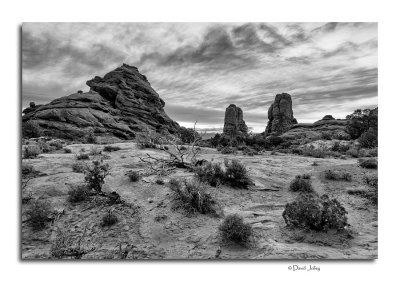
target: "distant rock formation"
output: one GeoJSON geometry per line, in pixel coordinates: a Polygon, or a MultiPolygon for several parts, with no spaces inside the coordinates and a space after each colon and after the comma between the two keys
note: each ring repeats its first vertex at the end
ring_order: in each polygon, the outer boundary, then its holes
{"type": "Polygon", "coordinates": [[[324,120],[335,120],[335,118],[331,115],[326,115],[321,119],[324,120]]]}
{"type": "Polygon", "coordinates": [[[125,64],[108,73],[102,78],[97,76],[85,83],[91,88],[87,93],[80,91],[74,94],[54,100],[48,104],[27,108],[23,113],[22,122],[34,120],[41,128],[44,135],[69,139],[76,139],[84,136],[86,129],[93,128],[95,135],[119,137],[121,139],[132,139],[138,131],[149,130],[171,134],[177,133],[180,127],[177,123],[167,116],[163,109],[165,104],[150,84],[145,76],[139,73],[136,67],[125,64]]]}
{"type": "Polygon", "coordinates": [[[248,128],[244,120],[243,119],[243,113],[242,109],[233,104],[230,104],[226,109],[225,113],[224,126],[223,133],[230,136],[240,135],[247,134],[248,130],[248,128]]]}
{"type": "Polygon", "coordinates": [[[269,120],[265,131],[267,134],[274,133],[281,134],[289,130],[293,126],[291,125],[297,124],[297,120],[293,116],[292,104],[292,100],[290,95],[286,93],[277,94],[275,98],[274,102],[270,107],[268,111],[268,118],[269,120]]]}

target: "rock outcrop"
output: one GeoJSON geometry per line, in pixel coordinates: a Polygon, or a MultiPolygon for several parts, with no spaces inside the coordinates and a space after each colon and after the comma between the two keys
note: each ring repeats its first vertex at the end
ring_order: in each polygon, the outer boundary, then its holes
{"type": "Polygon", "coordinates": [[[223,133],[230,136],[235,136],[240,135],[247,134],[248,130],[248,128],[244,120],[243,119],[243,113],[242,109],[233,104],[230,104],[226,109],[225,113],[224,126],[223,133]]]}
{"type": "Polygon", "coordinates": [[[335,118],[331,115],[326,115],[321,119],[324,120],[335,120],[335,118]]]}
{"type": "Polygon", "coordinates": [[[292,100],[290,95],[286,93],[277,94],[275,98],[274,102],[270,107],[268,111],[268,118],[269,120],[265,132],[268,134],[272,133],[281,134],[289,130],[293,126],[291,125],[297,124],[297,120],[293,116],[292,104],[292,100]]]}
{"type": "Polygon", "coordinates": [[[130,139],[134,137],[136,132],[144,131],[148,129],[162,133],[176,134],[180,127],[177,123],[167,116],[163,109],[165,104],[150,84],[145,76],[139,73],[136,67],[123,64],[122,66],[108,73],[102,78],[97,76],[85,83],[91,88],[87,93],[80,92],[54,100],[47,105],[37,105],[24,110],[23,123],[33,119],[41,128],[44,135],[61,138],[76,139],[83,137],[86,129],[93,129],[95,134],[99,136],[112,136],[122,139],[130,139]]]}

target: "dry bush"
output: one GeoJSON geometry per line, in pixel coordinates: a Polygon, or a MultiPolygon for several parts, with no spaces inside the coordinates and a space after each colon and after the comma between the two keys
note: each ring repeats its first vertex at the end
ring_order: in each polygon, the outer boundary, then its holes
{"type": "Polygon", "coordinates": [[[97,147],[94,146],[90,148],[90,152],[89,154],[93,156],[100,155],[102,154],[102,150],[101,152],[97,147]]]}
{"type": "Polygon", "coordinates": [[[84,142],[87,143],[92,144],[96,144],[97,142],[97,138],[94,133],[94,130],[93,129],[89,129],[86,133],[84,137],[84,142]]]}
{"type": "Polygon", "coordinates": [[[206,186],[197,181],[185,181],[181,182],[177,181],[170,183],[170,187],[173,192],[174,202],[173,209],[181,209],[190,214],[200,213],[203,214],[210,214],[215,216],[219,216],[220,212],[216,202],[206,190],[206,186]]]}
{"type": "Polygon", "coordinates": [[[304,156],[308,156],[316,158],[325,158],[327,155],[327,150],[325,147],[317,148],[316,148],[312,145],[304,147],[302,150],[301,150],[304,156]]]}
{"type": "Polygon", "coordinates": [[[227,146],[227,147],[222,148],[220,152],[223,154],[236,154],[237,151],[236,148],[230,147],[227,146]]]}
{"type": "Polygon", "coordinates": [[[101,191],[102,186],[104,183],[106,176],[109,175],[109,169],[110,169],[108,164],[102,164],[102,162],[98,161],[94,161],[93,160],[92,165],[88,165],[87,170],[86,168],[84,172],[85,174],[85,181],[88,185],[89,188],[95,190],[95,191],[100,193],[101,191]]]}
{"type": "Polygon", "coordinates": [[[347,212],[343,206],[335,199],[330,199],[326,194],[320,197],[313,193],[303,193],[298,196],[294,202],[287,204],[282,215],[287,225],[300,228],[310,229],[318,231],[332,229],[343,229],[348,225],[346,216],[347,212]]]}
{"type": "Polygon", "coordinates": [[[247,170],[244,165],[240,162],[238,160],[234,159],[230,161],[226,159],[225,159],[224,163],[225,167],[225,173],[224,182],[232,187],[244,189],[246,189],[251,185],[253,184],[249,176],[249,174],[247,170]]]}
{"type": "Polygon", "coordinates": [[[314,189],[313,189],[311,184],[310,175],[306,175],[300,176],[302,175],[297,175],[295,179],[290,183],[290,187],[288,188],[292,191],[297,192],[307,192],[309,193],[314,192],[314,189]]]}
{"type": "Polygon", "coordinates": [[[68,153],[72,153],[72,150],[69,148],[64,148],[64,152],[70,154],[68,153]]]}
{"type": "Polygon", "coordinates": [[[53,150],[59,150],[63,148],[63,143],[62,145],[61,141],[57,140],[52,140],[54,141],[50,141],[48,144],[52,147],[55,149],[53,150]]]}
{"type": "Polygon", "coordinates": [[[359,151],[355,148],[351,148],[345,153],[348,155],[354,158],[358,158],[359,156],[359,151]]]}
{"type": "Polygon", "coordinates": [[[24,158],[29,159],[36,158],[41,152],[39,146],[35,145],[29,145],[24,148],[24,158]]]}
{"type": "Polygon", "coordinates": [[[239,244],[245,244],[249,242],[251,235],[252,237],[253,231],[251,225],[244,223],[243,218],[236,214],[228,215],[223,221],[219,227],[220,234],[224,240],[232,241],[239,244]]]}
{"type": "Polygon", "coordinates": [[[156,184],[160,185],[164,185],[164,181],[160,178],[156,179],[155,183],[156,181],[156,184]]]}
{"type": "Polygon", "coordinates": [[[117,223],[119,220],[117,216],[113,214],[113,213],[110,209],[107,214],[103,216],[101,225],[104,227],[107,226],[111,226],[117,223]]]}
{"type": "Polygon", "coordinates": [[[85,169],[87,168],[87,164],[82,162],[77,161],[72,164],[72,168],[73,172],[80,173],[84,173],[85,169]]]}
{"type": "Polygon", "coordinates": [[[213,163],[209,162],[204,165],[195,168],[194,172],[197,179],[214,187],[215,187],[224,182],[225,177],[225,173],[220,164],[218,163],[213,163]]]}
{"type": "Polygon", "coordinates": [[[46,227],[47,223],[52,220],[51,219],[50,217],[52,212],[50,203],[49,202],[45,200],[41,200],[37,199],[37,200],[32,201],[28,207],[26,214],[28,224],[35,230],[40,230],[46,227]]]}
{"type": "Polygon", "coordinates": [[[377,146],[378,144],[378,133],[377,129],[371,128],[369,128],[366,132],[362,133],[360,137],[358,138],[358,142],[359,142],[361,147],[366,148],[372,148],[377,146]]]}

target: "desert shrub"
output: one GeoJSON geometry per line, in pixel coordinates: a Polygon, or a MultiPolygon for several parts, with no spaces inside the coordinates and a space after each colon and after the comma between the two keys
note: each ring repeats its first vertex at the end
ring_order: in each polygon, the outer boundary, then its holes
{"type": "Polygon", "coordinates": [[[315,148],[315,147],[311,145],[312,146],[307,146],[302,149],[302,151],[303,155],[308,156],[310,156],[316,158],[325,158],[327,155],[326,149],[322,148],[315,148]]]}
{"type": "Polygon", "coordinates": [[[55,150],[59,150],[63,148],[63,144],[59,141],[53,141],[49,142],[49,144],[52,148],[53,146],[55,150]]]}
{"type": "Polygon", "coordinates": [[[88,199],[89,197],[89,191],[86,185],[80,185],[76,187],[72,187],[70,191],[68,193],[68,201],[72,203],[82,202],[88,199]]]}
{"type": "Polygon", "coordinates": [[[139,172],[135,171],[130,171],[128,174],[128,176],[131,182],[137,182],[140,178],[140,176],[139,172]]]}
{"type": "Polygon", "coordinates": [[[237,160],[235,159],[228,161],[226,158],[224,162],[225,168],[225,173],[224,182],[228,184],[233,187],[238,188],[247,189],[252,183],[247,170],[244,165],[237,160]]]}
{"type": "Polygon", "coordinates": [[[121,148],[117,146],[107,145],[106,145],[103,150],[107,152],[111,152],[120,150],[121,148]]]}
{"type": "Polygon", "coordinates": [[[30,159],[31,158],[36,158],[41,152],[39,146],[35,145],[29,145],[24,148],[24,158],[30,159]]]}
{"type": "Polygon", "coordinates": [[[52,242],[50,253],[51,257],[59,259],[67,258],[80,259],[85,255],[90,252],[94,251],[101,245],[94,239],[87,239],[87,227],[85,227],[83,233],[77,235],[66,230],[57,229],[55,238],[52,242]]]}
{"type": "Polygon", "coordinates": [[[37,144],[42,152],[44,153],[48,153],[53,151],[57,149],[53,146],[50,146],[49,143],[48,143],[44,141],[41,140],[37,142],[37,144]]]}
{"type": "Polygon", "coordinates": [[[310,165],[314,166],[318,166],[318,163],[315,161],[310,165]]]}
{"type": "Polygon", "coordinates": [[[358,141],[361,147],[366,148],[372,148],[377,146],[378,144],[378,134],[377,130],[373,128],[369,128],[366,132],[362,133],[360,137],[359,136],[358,141]]]}
{"type": "Polygon", "coordinates": [[[159,178],[157,179],[156,180],[156,184],[163,185],[164,185],[164,181],[160,178],[159,178]]]}
{"type": "Polygon", "coordinates": [[[282,215],[287,225],[295,227],[310,229],[318,231],[332,229],[342,229],[348,225],[346,216],[347,212],[343,206],[335,199],[330,199],[326,194],[320,197],[313,193],[303,193],[298,196],[294,202],[286,204],[285,209],[282,215]]]}
{"type": "Polygon", "coordinates": [[[304,176],[298,175],[290,184],[289,188],[291,191],[298,192],[296,191],[305,192],[314,192],[314,190],[312,187],[310,177],[309,175],[302,175],[304,176]]]}
{"type": "Polygon", "coordinates": [[[376,159],[372,158],[368,159],[359,159],[359,163],[360,167],[370,169],[377,169],[378,167],[378,163],[376,159]]]}
{"type": "Polygon", "coordinates": [[[110,211],[108,211],[108,213],[102,217],[102,221],[101,225],[104,227],[107,226],[111,226],[115,224],[119,221],[117,216],[115,215],[110,211]]]}
{"type": "Polygon", "coordinates": [[[351,181],[352,179],[352,175],[346,172],[340,173],[329,169],[324,172],[324,175],[325,179],[332,180],[340,180],[351,181]]]}
{"type": "Polygon", "coordinates": [[[246,244],[249,240],[253,233],[251,225],[245,223],[242,217],[236,214],[226,216],[219,228],[218,228],[222,238],[225,240],[232,241],[236,243],[242,244],[246,244]]]}
{"type": "Polygon", "coordinates": [[[90,152],[89,154],[93,156],[102,154],[102,150],[101,152],[96,146],[95,148],[94,146],[90,148],[90,152]]]}
{"type": "Polygon", "coordinates": [[[195,168],[194,172],[197,179],[214,187],[218,186],[219,184],[224,182],[225,176],[225,174],[220,164],[218,163],[213,163],[209,162],[204,165],[195,168]]]}
{"type": "Polygon", "coordinates": [[[85,163],[80,162],[76,161],[76,162],[72,164],[72,168],[73,172],[79,173],[83,173],[85,170],[87,166],[85,163]]]}
{"type": "Polygon", "coordinates": [[[89,154],[85,153],[82,153],[75,155],[76,160],[89,160],[89,154]]]}
{"type": "Polygon", "coordinates": [[[85,181],[90,189],[94,189],[96,192],[100,192],[106,176],[109,175],[109,165],[107,164],[103,164],[99,161],[93,161],[91,165],[86,168],[84,172],[85,174],[85,181]]]}
{"type": "Polygon", "coordinates": [[[41,128],[40,127],[36,121],[30,120],[31,121],[24,122],[22,125],[22,137],[25,138],[36,138],[41,136],[42,132],[41,128]]]}
{"type": "Polygon", "coordinates": [[[236,153],[236,149],[232,147],[227,147],[229,146],[222,148],[221,151],[222,154],[234,154],[236,153]]]}
{"type": "Polygon", "coordinates": [[[38,200],[38,199],[31,202],[26,212],[27,221],[30,226],[35,230],[39,230],[45,228],[46,224],[50,221],[50,216],[52,212],[50,203],[48,201],[42,200],[38,200]]]}
{"type": "Polygon", "coordinates": [[[292,155],[293,154],[302,155],[303,153],[302,149],[297,147],[293,148],[291,150],[292,155]]]}
{"type": "Polygon", "coordinates": [[[92,144],[96,144],[97,142],[97,138],[94,133],[94,131],[95,130],[91,129],[87,131],[85,136],[84,137],[84,141],[87,143],[92,144]]]}
{"type": "Polygon", "coordinates": [[[72,150],[69,148],[64,148],[64,152],[67,153],[72,153],[72,150]]]}
{"type": "Polygon", "coordinates": [[[254,149],[249,147],[245,147],[243,150],[243,154],[246,155],[251,156],[258,155],[258,151],[254,149]]]}
{"type": "Polygon", "coordinates": [[[204,214],[209,214],[218,216],[218,212],[216,208],[216,202],[206,190],[206,187],[198,181],[183,181],[185,182],[174,184],[170,183],[170,187],[173,192],[174,200],[174,204],[173,209],[183,209],[189,214],[199,213],[204,214]]]}

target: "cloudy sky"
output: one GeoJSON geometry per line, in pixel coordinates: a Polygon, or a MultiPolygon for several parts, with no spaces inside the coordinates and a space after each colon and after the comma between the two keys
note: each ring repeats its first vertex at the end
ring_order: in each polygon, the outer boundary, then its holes
{"type": "Polygon", "coordinates": [[[245,122],[256,132],[264,131],[267,121],[267,110],[277,93],[287,92],[292,95],[294,115],[299,122],[313,122],[328,114],[340,119],[358,108],[370,108],[378,105],[377,78],[378,50],[377,23],[120,23],[40,23],[25,23],[22,28],[22,106],[26,107],[31,100],[39,104],[47,103],[56,98],[74,93],[78,90],[89,90],[85,83],[96,75],[101,76],[124,63],[136,66],[142,74],[146,75],[152,86],[165,101],[167,114],[182,125],[189,126],[197,119],[200,127],[218,130],[222,128],[225,109],[232,102],[243,109],[245,122]]]}

